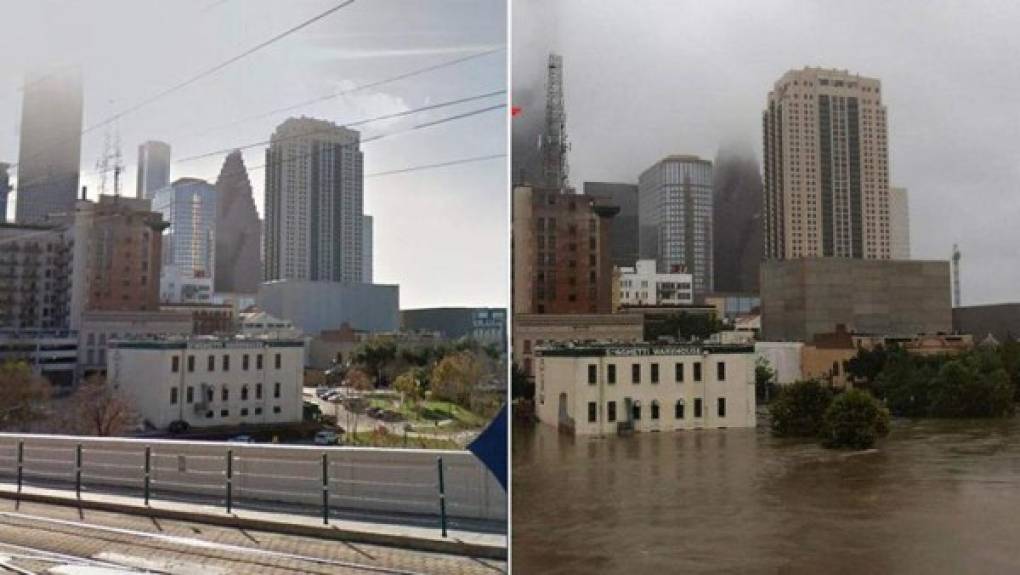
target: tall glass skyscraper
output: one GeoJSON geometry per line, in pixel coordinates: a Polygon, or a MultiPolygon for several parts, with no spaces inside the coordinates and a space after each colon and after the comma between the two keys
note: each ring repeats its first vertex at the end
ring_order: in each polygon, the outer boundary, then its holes
{"type": "Polygon", "coordinates": [[[671,155],[656,163],[641,174],[638,185],[639,249],[641,259],[655,259],[658,273],[686,272],[693,275],[695,296],[713,291],[713,174],[711,162],[692,155],[671,155]]]}
{"type": "Polygon", "coordinates": [[[169,226],[163,232],[162,266],[161,283],[162,299],[173,301],[204,301],[211,293],[214,279],[216,234],[217,194],[215,187],[203,180],[194,178],[180,178],[170,186],[156,192],[153,201],[153,210],[160,213],[169,226]]]}
{"type": "Polygon", "coordinates": [[[157,191],[169,186],[170,180],[171,149],[169,144],[158,141],[147,141],[139,146],[138,155],[136,197],[147,199],[152,199],[157,191]]]}

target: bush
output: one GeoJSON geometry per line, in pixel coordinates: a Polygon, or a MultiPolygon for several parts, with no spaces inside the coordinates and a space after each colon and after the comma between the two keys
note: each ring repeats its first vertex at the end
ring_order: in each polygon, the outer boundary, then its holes
{"type": "Polygon", "coordinates": [[[816,437],[820,432],[826,410],[832,402],[833,395],[831,390],[816,380],[795,382],[782,388],[779,394],[769,405],[772,433],[778,436],[787,437],[816,437]]]}
{"type": "Polygon", "coordinates": [[[878,439],[889,433],[889,412],[870,393],[855,388],[838,395],[825,411],[821,433],[823,445],[830,448],[870,449],[878,439]]]}

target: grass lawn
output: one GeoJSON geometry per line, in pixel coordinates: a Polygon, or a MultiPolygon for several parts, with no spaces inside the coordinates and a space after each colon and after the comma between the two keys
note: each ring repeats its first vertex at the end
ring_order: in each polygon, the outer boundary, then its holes
{"type": "Polygon", "coordinates": [[[345,445],[376,447],[437,449],[454,449],[459,450],[464,448],[453,441],[446,439],[415,437],[408,437],[405,444],[404,435],[392,434],[382,434],[375,432],[362,432],[345,436],[345,445]]]}
{"type": "Polygon", "coordinates": [[[421,402],[419,409],[415,410],[410,403],[402,403],[397,399],[386,399],[376,398],[370,400],[370,406],[399,412],[410,424],[425,425],[432,425],[436,422],[449,419],[453,421],[452,427],[444,425],[444,429],[477,429],[487,424],[488,419],[472,412],[454,403],[436,400],[428,400],[421,402]]]}

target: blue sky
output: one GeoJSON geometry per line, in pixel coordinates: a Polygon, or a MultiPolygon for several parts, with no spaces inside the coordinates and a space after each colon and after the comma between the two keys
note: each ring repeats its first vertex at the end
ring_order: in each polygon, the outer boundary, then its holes
{"type": "MultiPolygon", "coordinates": [[[[175,160],[268,139],[275,127],[289,115],[304,115],[344,123],[506,89],[506,0],[357,0],[350,6],[186,88],[117,120],[126,171],[124,194],[133,195],[137,145],[150,138],[170,142],[175,160]],[[416,77],[330,99],[281,114],[255,118],[267,112],[435,64],[495,48],[496,53],[416,77]]],[[[17,162],[20,97],[18,90],[25,71],[51,65],[80,64],[85,76],[85,127],[92,125],[249,48],[339,3],[335,0],[156,0],[34,1],[0,0],[5,26],[0,45],[0,161],[17,162]]],[[[375,281],[400,284],[403,308],[449,305],[505,305],[508,298],[507,159],[496,159],[439,169],[365,179],[365,210],[375,218],[375,281]]],[[[496,110],[458,121],[387,137],[364,145],[365,174],[506,152],[506,111],[496,110]]],[[[413,125],[506,102],[503,95],[361,127],[363,139],[402,130],[413,125]]],[[[83,136],[82,170],[93,195],[99,182],[92,173],[103,148],[103,127],[83,136]]],[[[190,176],[216,180],[224,155],[173,164],[171,178],[190,176]]],[[[261,214],[264,170],[249,173],[261,214]]],[[[249,169],[264,164],[264,147],[243,152],[249,169]]]]}

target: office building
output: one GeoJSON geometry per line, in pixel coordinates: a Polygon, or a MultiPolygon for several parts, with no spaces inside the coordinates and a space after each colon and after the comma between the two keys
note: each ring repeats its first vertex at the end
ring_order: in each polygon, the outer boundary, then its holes
{"type": "Polygon", "coordinates": [[[533,379],[535,374],[534,367],[535,351],[538,347],[555,343],[586,342],[639,342],[643,340],[644,316],[637,314],[515,314],[512,329],[513,344],[512,348],[513,362],[523,370],[528,377],[533,379]]]}
{"type": "Polygon", "coordinates": [[[601,205],[590,196],[557,190],[519,187],[513,190],[512,244],[513,260],[513,298],[515,313],[561,314],[568,313],[607,313],[612,312],[613,271],[609,247],[612,220],[620,208],[601,205]]]}
{"type": "Polygon", "coordinates": [[[256,299],[258,308],[274,316],[292,322],[295,327],[310,335],[315,335],[325,330],[334,329],[347,322],[355,329],[371,332],[392,332],[398,330],[400,324],[399,301],[399,286],[389,285],[319,281],[278,280],[261,284],[256,299]]]}
{"type": "Polygon", "coordinates": [[[167,224],[162,233],[162,261],[160,275],[160,301],[174,303],[193,302],[210,302],[214,285],[217,209],[217,190],[205,180],[193,178],[181,178],[169,186],[156,191],[152,201],[153,211],[159,213],[167,224]]]}
{"type": "Polygon", "coordinates": [[[799,258],[783,261],[766,261],[762,267],[761,306],[763,339],[770,341],[810,341],[817,333],[833,333],[840,324],[849,332],[891,335],[950,332],[952,328],[949,261],[895,261],[842,258],[799,258]]]}
{"type": "Polygon", "coordinates": [[[19,330],[29,329],[64,330],[71,328],[71,310],[73,255],[73,237],[65,225],[34,225],[0,224],[0,328],[19,330]]]}
{"type": "Polygon", "coordinates": [[[693,293],[693,276],[688,273],[658,273],[655,260],[638,260],[634,267],[619,268],[620,306],[669,306],[690,305],[694,304],[693,293]]]}
{"type": "Polygon", "coordinates": [[[304,118],[283,121],[273,134],[266,158],[264,280],[361,282],[363,269],[363,175],[359,133],[326,121],[304,118]]]}
{"type": "Polygon", "coordinates": [[[23,99],[19,151],[16,214],[16,223],[25,224],[39,223],[50,213],[73,211],[77,196],[80,166],[83,102],[82,81],[80,71],[42,72],[26,78],[23,99]]]}
{"type": "Polygon", "coordinates": [[[193,329],[189,332],[194,335],[219,335],[235,333],[239,327],[233,306],[226,303],[164,303],[160,304],[160,311],[190,314],[193,329]]]}
{"type": "Polygon", "coordinates": [[[756,427],[756,413],[754,367],[755,355],[753,346],[733,345],[656,345],[639,344],[605,344],[544,346],[536,350],[536,414],[540,422],[579,435],[614,435],[622,431],[675,431],[697,429],[756,427]]]}
{"type": "Polygon", "coordinates": [[[10,185],[9,172],[10,165],[0,161],[0,224],[7,222],[7,210],[9,194],[11,189],[10,185]]]}
{"type": "Polygon", "coordinates": [[[363,234],[362,244],[363,250],[362,262],[363,266],[362,277],[362,283],[373,283],[373,246],[374,242],[373,238],[374,230],[373,216],[365,215],[362,222],[363,234]]]}
{"type": "Polygon", "coordinates": [[[14,361],[26,363],[36,375],[44,377],[54,386],[65,390],[73,385],[75,378],[78,342],[75,334],[66,330],[40,330],[0,329],[0,364],[14,361]]]}
{"type": "Polygon", "coordinates": [[[739,147],[721,147],[716,157],[713,173],[713,231],[714,275],[713,290],[717,292],[757,292],[759,284],[759,268],[762,258],[762,220],[761,216],[763,187],[758,161],[752,150],[739,147]]]}
{"type": "Polygon", "coordinates": [[[194,428],[266,424],[297,423],[302,420],[302,392],[304,361],[304,342],[300,339],[221,337],[169,337],[152,339],[116,340],[110,343],[111,364],[108,380],[126,395],[141,418],[155,429],[165,429],[174,421],[184,421],[194,428]]]}
{"type": "Polygon", "coordinates": [[[665,158],[643,172],[639,179],[639,258],[656,260],[658,272],[667,273],[687,272],[693,275],[695,297],[713,291],[713,174],[711,162],[691,155],[673,155],[665,158]]]}
{"type": "Polygon", "coordinates": [[[194,324],[191,314],[184,312],[153,310],[154,311],[84,311],[78,319],[78,374],[79,378],[95,373],[105,373],[107,367],[109,346],[114,339],[149,339],[169,335],[187,336],[193,334],[194,324]]]}
{"type": "Polygon", "coordinates": [[[889,176],[886,107],[881,103],[881,81],[838,70],[805,68],[788,72],[777,81],[769,95],[763,117],[764,143],[764,256],[768,259],[786,259],[808,257],[833,257],[863,259],[890,259],[892,255],[889,210],[889,176]]]}
{"type": "Polygon", "coordinates": [[[907,188],[894,187],[890,189],[889,204],[890,236],[890,251],[892,259],[907,260],[911,258],[910,224],[909,209],[909,198],[907,188]]]}
{"type": "Polygon", "coordinates": [[[262,279],[261,251],[262,247],[262,226],[256,209],[251,185],[241,152],[236,150],[226,157],[215,186],[217,192],[216,233],[214,288],[216,293],[255,294],[262,279]]]}
{"type": "Polygon", "coordinates": [[[158,141],[147,141],[139,146],[138,153],[137,179],[136,186],[136,198],[153,199],[157,191],[164,189],[170,185],[171,148],[169,144],[158,141]]]}
{"type": "Polygon", "coordinates": [[[593,198],[601,204],[618,207],[620,212],[614,217],[609,241],[610,256],[612,264],[617,267],[632,267],[639,257],[638,244],[638,185],[622,183],[592,182],[584,182],[583,193],[593,198]]]}

